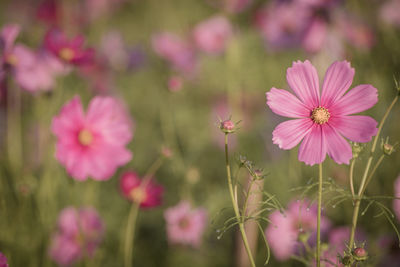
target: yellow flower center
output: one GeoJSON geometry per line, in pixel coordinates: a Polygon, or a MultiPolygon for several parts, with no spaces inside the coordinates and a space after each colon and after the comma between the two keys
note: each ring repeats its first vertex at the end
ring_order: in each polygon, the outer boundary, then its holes
{"type": "Polygon", "coordinates": [[[140,186],[133,189],[130,194],[132,198],[133,201],[137,203],[141,203],[145,200],[146,196],[146,191],[140,186]]]}
{"type": "Polygon", "coordinates": [[[319,124],[323,124],[327,122],[328,122],[329,118],[330,118],[330,114],[328,110],[329,109],[327,109],[323,107],[317,107],[312,111],[311,118],[315,123],[319,124]]]}
{"type": "Polygon", "coordinates": [[[11,54],[7,56],[6,61],[9,64],[13,66],[17,65],[18,63],[18,58],[13,54],[11,54]]]}
{"type": "Polygon", "coordinates": [[[70,48],[64,48],[59,51],[59,55],[62,59],[66,61],[70,61],[74,56],[74,51],[70,48]]]}
{"type": "Polygon", "coordinates": [[[78,139],[81,144],[85,146],[87,146],[91,144],[93,140],[93,136],[91,132],[89,130],[85,129],[84,129],[79,132],[79,134],[78,139]]]}

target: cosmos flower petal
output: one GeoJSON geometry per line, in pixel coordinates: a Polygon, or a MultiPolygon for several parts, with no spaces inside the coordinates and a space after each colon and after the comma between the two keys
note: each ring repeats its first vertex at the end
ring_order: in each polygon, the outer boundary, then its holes
{"type": "Polygon", "coordinates": [[[311,109],[319,105],[319,81],[317,72],[314,66],[307,59],[305,62],[298,61],[293,63],[292,67],[287,69],[287,81],[290,87],[304,104],[311,109]]]}
{"type": "Polygon", "coordinates": [[[351,67],[349,62],[345,61],[340,61],[342,62],[337,61],[332,64],[328,69],[325,75],[322,87],[321,105],[328,108],[347,91],[350,87],[352,83],[355,72],[355,70],[351,67]]]}
{"type": "Polygon", "coordinates": [[[352,89],[346,94],[332,104],[332,112],[335,114],[348,115],[364,111],[370,108],[376,104],[378,100],[378,96],[377,89],[371,85],[367,84],[362,84],[364,85],[359,85],[352,89]]]}
{"type": "Polygon", "coordinates": [[[281,123],[274,129],[273,133],[273,143],[278,145],[282,149],[290,149],[294,147],[299,144],[303,137],[309,133],[313,124],[312,120],[308,119],[301,119],[289,120],[281,123]]]}
{"type": "Polygon", "coordinates": [[[61,110],[60,114],[53,118],[52,127],[52,132],[57,136],[61,136],[70,130],[75,129],[76,125],[83,121],[84,115],[81,101],[79,97],[80,96],[76,96],[66,104],[64,106],[61,110]]]}
{"type": "MultiPolygon", "coordinates": [[[[327,148],[327,141],[324,136],[322,129],[324,127],[318,124],[313,124],[310,132],[305,136],[303,141],[300,146],[299,150],[298,159],[308,165],[312,165],[321,163],[325,160],[326,156],[327,148]]],[[[298,131],[298,129],[294,129],[294,131],[298,131]]]]}
{"type": "Polygon", "coordinates": [[[329,120],[329,124],[334,128],[342,135],[348,139],[354,142],[365,143],[371,141],[372,137],[376,135],[377,131],[377,122],[372,118],[368,116],[362,116],[359,115],[355,116],[345,116],[333,117],[329,120]]]}
{"type": "Polygon", "coordinates": [[[330,141],[326,142],[328,155],[337,163],[340,164],[349,164],[349,162],[352,157],[352,150],[350,144],[332,127],[328,124],[327,124],[322,127],[323,131],[324,139],[330,141]]]}
{"type": "Polygon", "coordinates": [[[289,92],[285,90],[279,89],[273,87],[270,91],[266,93],[267,100],[267,104],[271,109],[275,113],[279,115],[291,118],[298,118],[307,117],[310,115],[310,111],[299,99],[289,92]]]}
{"type": "Polygon", "coordinates": [[[7,52],[11,49],[20,31],[20,26],[16,24],[8,24],[4,26],[3,27],[0,33],[0,49],[1,49],[7,52]]]}

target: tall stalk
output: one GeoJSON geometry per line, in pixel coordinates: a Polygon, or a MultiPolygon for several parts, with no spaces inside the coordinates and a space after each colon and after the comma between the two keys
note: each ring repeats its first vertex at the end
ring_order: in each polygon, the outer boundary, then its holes
{"type": "Polygon", "coordinates": [[[319,166],[319,180],[318,199],[318,205],[317,224],[317,246],[316,257],[317,267],[320,267],[321,249],[321,240],[320,235],[321,223],[321,219],[322,199],[322,185],[323,181],[322,172],[322,163],[320,163],[319,166]]]}
{"type": "Polygon", "coordinates": [[[241,216],[239,211],[237,199],[237,194],[234,193],[231,175],[231,174],[228,149],[228,133],[225,133],[225,148],[226,168],[227,176],[229,191],[230,191],[230,195],[233,207],[238,224],[245,248],[247,253],[252,267],[256,266],[254,261],[248,241],[244,227],[244,223],[242,219],[241,221],[241,216]]]}
{"type": "Polygon", "coordinates": [[[353,214],[351,229],[349,241],[349,250],[351,251],[354,247],[354,241],[355,233],[357,225],[360,206],[366,187],[370,179],[368,175],[371,165],[373,159],[373,155],[376,149],[377,143],[384,124],[390,112],[398,100],[400,94],[397,94],[388,108],[385,113],[379,125],[378,130],[373,142],[370,153],[364,173],[361,182],[358,192],[354,202],[355,203],[354,207],[353,214]]]}

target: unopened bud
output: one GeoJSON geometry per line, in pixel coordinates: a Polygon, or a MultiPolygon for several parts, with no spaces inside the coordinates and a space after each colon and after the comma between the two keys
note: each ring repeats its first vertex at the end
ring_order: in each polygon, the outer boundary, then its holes
{"type": "Polygon", "coordinates": [[[368,258],[368,254],[366,250],[364,248],[360,247],[353,249],[353,255],[356,261],[364,261],[368,258]]]}
{"type": "Polygon", "coordinates": [[[394,151],[394,146],[388,143],[383,143],[382,145],[382,149],[384,153],[385,154],[387,155],[391,155],[394,151]]]}
{"type": "Polygon", "coordinates": [[[352,149],[353,159],[357,158],[363,149],[363,146],[358,143],[351,143],[352,145],[352,149]]]}

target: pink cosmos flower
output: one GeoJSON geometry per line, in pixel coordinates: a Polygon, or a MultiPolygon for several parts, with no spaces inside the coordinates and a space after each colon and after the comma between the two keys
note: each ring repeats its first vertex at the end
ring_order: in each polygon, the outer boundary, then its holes
{"type": "MultiPolygon", "coordinates": [[[[399,221],[400,221],[400,199],[397,199],[393,200],[393,206],[394,212],[396,215],[399,221]]],[[[394,197],[400,198],[400,175],[396,180],[394,184],[394,197]]]]}
{"type": "Polygon", "coordinates": [[[204,52],[212,54],[218,54],[222,52],[226,49],[228,43],[232,36],[233,32],[232,27],[229,21],[225,17],[221,16],[214,16],[196,25],[193,31],[193,36],[195,43],[198,48],[204,52]]]}
{"type": "Polygon", "coordinates": [[[370,117],[361,115],[353,116],[348,116],[366,110],[374,106],[378,99],[377,89],[368,84],[359,85],[346,93],[352,82],[355,72],[348,61],[335,62],[328,68],[322,86],[322,92],[320,96],[319,82],[317,71],[308,60],[304,62],[294,62],[292,67],[287,70],[287,81],[295,95],[285,90],[273,88],[266,93],[267,104],[275,114],[295,119],[286,121],[278,125],[273,132],[273,143],[286,150],[291,149],[302,141],[299,150],[298,159],[306,164],[312,165],[324,162],[327,153],[335,162],[348,164],[352,156],[352,150],[350,145],[344,138],[360,143],[369,142],[377,131],[377,122],[370,117]]]}
{"type": "Polygon", "coordinates": [[[155,207],[161,205],[161,201],[163,192],[163,187],[157,184],[151,179],[146,182],[146,184],[142,184],[142,180],[137,173],[133,172],[125,172],[122,176],[120,183],[120,189],[124,197],[132,201],[140,203],[140,208],[150,208],[155,207]]]}
{"type": "Polygon", "coordinates": [[[168,239],[171,244],[176,244],[189,245],[195,247],[199,247],[201,243],[202,236],[206,226],[207,217],[206,210],[202,208],[192,209],[190,204],[186,201],[182,201],[175,206],[167,209],[164,214],[167,224],[167,231],[168,239]]]}
{"type": "Polygon", "coordinates": [[[36,16],[38,19],[51,26],[54,26],[59,24],[61,17],[61,5],[60,1],[56,0],[42,0],[36,10],[36,16]]]}
{"type": "Polygon", "coordinates": [[[118,167],[127,163],[132,157],[131,152],[125,148],[132,138],[132,123],[120,102],[111,97],[96,97],[91,100],[87,113],[84,113],[81,101],[79,96],[75,96],[74,98],[63,106],[59,115],[54,117],[52,123],[52,132],[57,136],[56,153],[56,158],[66,168],[68,173],[74,178],[78,180],[86,180],[88,176],[96,180],[107,180],[112,176],[118,167]]]}
{"type": "MultiPolygon", "coordinates": [[[[309,200],[303,201],[295,201],[291,202],[285,214],[283,214],[279,211],[274,211],[269,217],[271,222],[265,232],[266,237],[275,256],[280,261],[286,260],[303,248],[298,239],[300,234],[304,233],[311,234],[308,242],[315,243],[316,239],[317,221],[317,206],[313,205],[309,206],[309,200]]],[[[321,221],[321,232],[325,233],[330,226],[330,222],[326,217],[322,216],[321,221]]]]}
{"type": "Polygon", "coordinates": [[[9,267],[8,262],[7,264],[7,259],[0,251],[0,267],[9,267]]]}
{"type": "Polygon", "coordinates": [[[85,39],[82,35],[79,35],[70,40],[67,37],[63,32],[57,29],[50,29],[47,33],[44,39],[44,47],[53,54],[64,62],[76,65],[80,65],[89,63],[93,60],[94,56],[94,51],[92,48],[88,48],[84,49],[83,47],[85,39]]]}
{"type": "Polygon", "coordinates": [[[173,68],[184,73],[190,73],[194,71],[196,63],[196,60],[194,50],[191,45],[186,41],[180,37],[172,33],[165,32],[154,35],[152,39],[152,45],[155,52],[162,58],[172,65],[173,68]]]}
{"type": "Polygon", "coordinates": [[[101,242],[104,231],[103,223],[96,211],[92,208],[82,208],[78,210],[73,207],[69,207],[62,210],[58,220],[58,231],[54,234],[50,250],[50,255],[52,259],[62,266],[68,266],[78,261],[85,256],[92,257],[101,242]]]}

